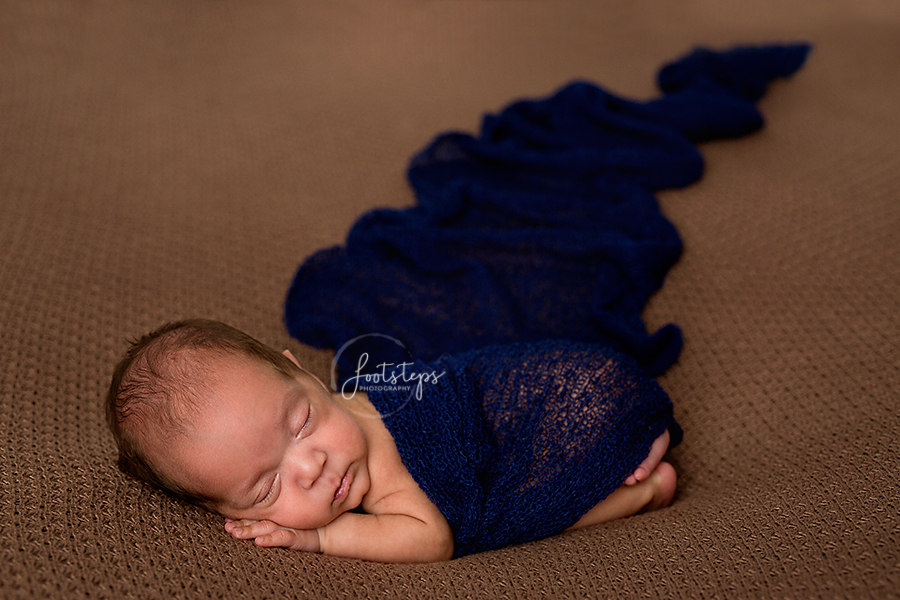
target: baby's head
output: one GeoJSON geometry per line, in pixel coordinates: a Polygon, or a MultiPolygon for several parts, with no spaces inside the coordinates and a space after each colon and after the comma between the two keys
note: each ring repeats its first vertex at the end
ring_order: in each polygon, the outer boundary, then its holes
{"type": "Polygon", "coordinates": [[[119,469],[186,500],[234,518],[269,519],[287,527],[306,529],[322,526],[342,513],[359,505],[369,486],[366,439],[358,423],[338,405],[321,383],[301,368],[289,353],[282,354],[240,331],[219,322],[196,319],[166,325],[135,342],[115,370],[107,399],[107,420],[119,448],[119,469]]]}

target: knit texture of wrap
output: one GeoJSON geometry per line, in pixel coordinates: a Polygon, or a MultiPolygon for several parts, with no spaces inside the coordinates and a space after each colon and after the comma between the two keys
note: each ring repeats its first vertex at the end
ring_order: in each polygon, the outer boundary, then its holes
{"type": "Polygon", "coordinates": [[[662,68],[657,79],[663,96],[646,102],[629,101],[584,82],[572,83],[544,100],[514,102],[499,114],[485,116],[480,135],[442,134],[411,161],[408,175],[419,203],[406,210],[372,210],[357,220],[344,246],[322,250],[301,264],[286,298],[285,319],[290,334],[311,346],[337,349],[338,386],[351,378],[371,384],[367,392],[383,416],[413,477],[446,515],[455,532],[458,555],[542,537],[565,528],[614,489],[644,457],[654,437],[668,426],[682,436],[671,416],[671,402],[651,378],[674,363],[682,345],[681,331],[671,324],[649,334],[640,313],[682,251],[680,237],[660,211],[653,191],[687,185],[701,177],[704,162],[694,144],[705,140],[742,136],[763,126],[756,104],[771,79],[792,75],[806,60],[808,44],[735,48],[721,53],[700,49],[662,68]],[[423,372],[447,372],[443,377],[418,387],[424,397],[410,401],[409,386],[375,385],[404,362],[423,372]],[[485,346],[569,339],[491,348],[485,346]]]}
{"type": "Polygon", "coordinates": [[[629,358],[598,345],[557,340],[489,347],[446,357],[430,363],[403,363],[383,369],[386,377],[360,382],[350,378],[342,387],[344,392],[364,391],[379,412],[410,474],[446,517],[454,533],[455,557],[536,539],[562,531],[619,486],[646,455],[653,440],[669,428],[672,446],[682,441],[682,430],[672,417],[672,403],[660,386],[629,358]]]}

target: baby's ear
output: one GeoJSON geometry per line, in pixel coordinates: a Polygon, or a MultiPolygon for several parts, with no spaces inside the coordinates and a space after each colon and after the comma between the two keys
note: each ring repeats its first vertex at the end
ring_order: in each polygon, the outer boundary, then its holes
{"type": "Polygon", "coordinates": [[[281,353],[285,356],[301,369],[305,371],[291,352],[287,349],[286,349],[281,353]]]}
{"type": "Polygon", "coordinates": [[[290,360],[302,371],[312,378],[317,382],[327,391],[329,390],[328,386],[327,386],[316,376],[301,365],[289,350],[286,349],[281,353],[285,356],[290,360]]]}

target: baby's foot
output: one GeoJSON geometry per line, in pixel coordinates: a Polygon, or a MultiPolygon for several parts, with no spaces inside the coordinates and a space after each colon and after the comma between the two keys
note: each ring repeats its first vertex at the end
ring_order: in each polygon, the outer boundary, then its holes
{"type": "Polygon", "coordinates": [[[640,512],[646,512],[663,508],[671,504],[675,494],[677,485],[677,475],[673,466],[666,462],[660,462],[649,476],[648,481],[653,487],[653,496],[649,503],[640,512]]]}
{"type": "Polygon", "coordinates": [[[642,462],[635,470],[632,474],[627,477],[623,484],[630,486],[647,479],[660,463],[668,448],[670,440],[670,435],[667,429],[662,435],[658,436],[651,446],[648,456],[642,462]]]}

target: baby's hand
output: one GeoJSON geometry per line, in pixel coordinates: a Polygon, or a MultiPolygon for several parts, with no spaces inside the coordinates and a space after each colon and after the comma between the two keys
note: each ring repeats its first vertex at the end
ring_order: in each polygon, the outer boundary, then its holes
{"type": "Polygon", "coordinates": [[[317,530],[297,530],[283,527],[269,520],[256,521],[250,520],[243,520],[235,521],[225,518],[225,530],[237,539],[254,539],[256,544],[263,547],[282,547],[301,551],[320,552],[320,545],[317,530]]]}
{"type": "Polygon", "coordinates": [[[634,485],[648,477],[656,468],[665,454],[668,448],[670,440],[670,435],[668,429],[662,434],[652,444],[648,455],[632,474],[627,477],[624,483],[629,486],[634,485]]]}

